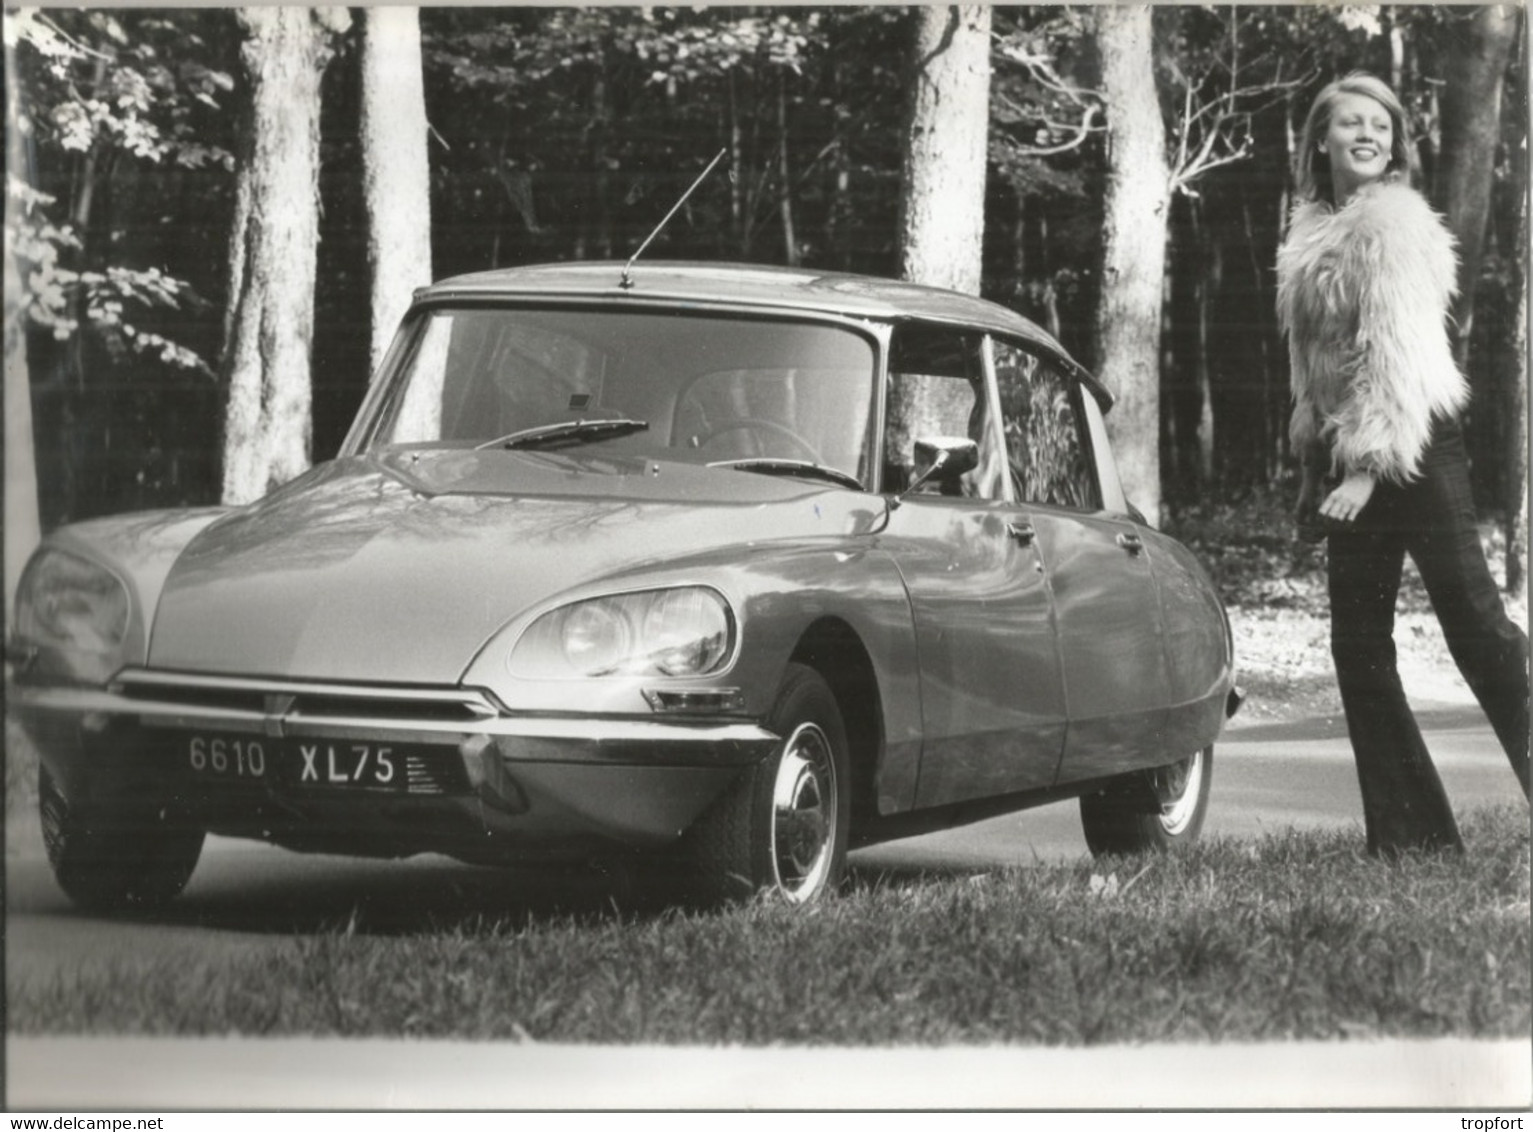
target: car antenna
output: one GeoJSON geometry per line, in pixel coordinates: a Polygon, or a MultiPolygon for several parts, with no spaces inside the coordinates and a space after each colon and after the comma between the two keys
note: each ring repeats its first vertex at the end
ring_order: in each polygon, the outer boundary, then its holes
{"type": "Polygon", "coordinates": [[[634,263],[690,196],[725,155],[726,150],[722,148],[718,153],[633,254],[625,264],[619,284],[620,288],[625,290],[633,288],[633,282],[630,275],[631,269],[634,263]]]}

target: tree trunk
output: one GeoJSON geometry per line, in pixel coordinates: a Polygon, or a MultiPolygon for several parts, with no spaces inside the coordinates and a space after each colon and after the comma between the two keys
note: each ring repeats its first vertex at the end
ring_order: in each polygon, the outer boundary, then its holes
{"type": "Polygon", "coordinates": [[[1447,60],[1441,96],[1442,138],[1434,194],[1458,242],[1460,257],[1460,290],[1454,313],[1456,330],[1455,351],[1460,365],[1466,367],[1475,307],[1475,300],[1495,166],[1496,149],[1500,137],[1503,82],[1518,25],[1518,10],[1511,6],[1492,6],[1474,8],[1468,16],[1456,18],[1460,24],[1447,60]]]}
{"type": "Polygon", "coordinates": [[[320,82],[332,53],[331,36],[349,26],[349,15],[344,8],[242,8],[237,17],[246,37],[240,52],[250,91],[250,105],[241,136],[226,315],[223,375],[229,385],[224,438],[223,500],[235,504],[253,500],[308,468],[312,425],[312,388],[310,366],[319,212],[318,189],[320,82]]]}
{"type": "Polygon", "coordinates": [[[1529,527],[1528,460],[1529,423],[1528,378],[1528,284],[1529,208],[1525,184],[1519,197],[1515,268],[1512,273],[1514,282],[1511,309],[1516,312],[1513,321],[1512,365],[1508,380],[1508,426],[1504,452],[1507,503],[1504,534],[1506,538],[1505,586],[1508,592],[1526,599],[1528,587],[1528,531],[1529,527]]]}
{"type": "Polygon", "coordinates": [[[730,196],[731,220],[735,237],[735,245],[741,258],[748,258],[750,249],[750,223],[746,213],[746,171],[744,161],[744,145],[740,114],[738,84],[736,69],[731,68],[727,75],[728,91],[729,139],[731,175],[730,180],[730,196]]]}
{"type": "MultiPolygon", "coordinates": [[[[69,455],[64,462],[65,472],[60,492],[65,520],[97,512],[106,495],[99,471],[101,463],[78,457],[82,451],[103,452],[93,393],[99,396],[101,389],[88,389],[88,376],[96,371],[91,335],[82,331],[89,323],[84,287],[74,287],[67,293],[68,317],[80,329],[69,336],[63,356],[65,385],[59,390],[59,412],[52,442],[69,455]]],[[[94,210],[104,141],[97,136],[81,155],[75,169],[68,216],[77,242],[61,258],[63,263],[81,272],[99,270],[94,210]]],[[[94,59],[92,77],[83,101],[92,102],[101,99],[108,72],[105,56],[94,59]]]]}
{"type": "Polygon", "coordinates": [[[1154,79],[1151,10],[1148,6],[1105,5],[1097,9],[1097,42],[1102,61],[1103,97],[1108,110],[1109,167],[1104,208],[1104,262],[1094,336],[1097,372],[1118,397],[1107,423],[1126,494],[1152,524],[1158,523],[1161,500],[1159,445],[1159,351],[1169,203],[1169,173],[1165,153],[1165,133],[1154,79]]]}
{"type": "MultiPolygon", "coordinates": [[[[833,266],[843,271],[850,270],[853,261],[852,222],[854,207],[851,189],[851,138],[845,114],[837,113],[834,117],[834,148],[831,161],[832,178],[829,190],[830,202],[827,214],[826,246],[829,250],[833,266]]],[[[840,63],[831,63],[831,98],[839,104],[846,98],[840,63]]]]}
{"type": "Polygon", "coordinates": [[[1506,386],[1485,335],[1475,333],[1478,296],[1498,144],[1501,140],[1503,86],[1518,25],[1517,8],[1489,6],[1471,9],[1463,16],[1452,16],[1441,93],[1441,140],[1432,183],[1434,200],[1443,211],[1460,249],[1459,293],[1453,307],[1453,355],[1471,383],[1473,402],[1466,421],[1466,439],[1471,451],[1482,454],[1472,465],[1472,484],[1478,505],[1506,509],[1517,503],[1507,495],[1508,473],[1521,459],[1507,460],[1514,430],[1500,412],[1515,392],[1506,386]]]}
{"type": "Polygon", "coordinates": [[[1198,422],[1195,434],[1197,447],[1196,480],[1200,487],[1206,487],[1214,481],[1215,424],[1210,353],[1211,337],[1211,293],[1220,289],[1223,272],[1222,249],[1216,243],[1213,248],[1209,277],[1199,281],[1196,287],[1197,319],[1197,357],[1195,372],[1197,394],[1198,422]]]}
{"type": "Polygon", "coordinates": [[[432,276],[429,180],[427,158],[427,122],[424,99],[419,14],[416,8],[370,7],[357,9],[361,27],[361,127],[364,190],[368,231],[372,325],[370,359],[373,370],[377,369],[416,288],[430,283],[432,276]]]}
{"type": "Polygon", "coordinates": [[[779,69],[777,93],[777,119],[779,138],[778,156],[779,198],[779,207],[785,251],[784,262],[787,266],[797,267],[800,263],[800,258],[792,205],[793,189],[789,156],[790,141],[787,122],[787,76],[779,69]]]}
{"type": "Polygon", "coordinates": [[[980,291],[989,110],[991,8],[987,6],[920,7],[916,11],[914,88],[904,154],[900,224],[901,270],[905,279],[976,294],[980,291]]]}
{"type": "Polygon", "coordinates": [[[600,256],[609,259],[614,256],[616,244],[613,228],[611,210],[609,140],[612,130],[612,114],[608,89],[608,67],[605,50],[600,50],[592,82],[591,100],[590,159],[593,181],[595,240],[600,256]]]}
{"type": "MultiPolygon", "coordinates": [[[[8,245],[4,253],[4,285],[4,606],[0,621],[9,622],[22,569],[41,537],[35,447],[32,419],[30,372],[26,349],[27,312],[20,268],[8,245]]],[[[14,63],[14,44],[7,42],[5,50],[7,170],[12,178],[28,184],[21,105],[14,63]]],[[[8,235],[18,227],[20,204],[9,191],[6,195],[6,226],[8,235]]]]}

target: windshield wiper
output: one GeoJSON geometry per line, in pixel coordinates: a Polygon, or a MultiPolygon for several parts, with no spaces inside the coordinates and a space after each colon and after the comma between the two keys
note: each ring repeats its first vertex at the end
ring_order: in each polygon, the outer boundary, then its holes
{"type": "Polygon", "coordinates": [[[863,484],[853,476],[833,468],[806,461],[765,457],[750,457],[711,462],[709,467],[724,467],[773,475],[824,479],[860,492],[865,490],[863,484]]]}
{"type": "Polygon", "coordinates": [[[520,430],[476,446],[476,450],[498,447],[509,449],[533,447],[566,441],[582,441],[598,437],[623,435],[649,429],[649,422],[628,418],[599,418],[553,423],[520,430]]]}

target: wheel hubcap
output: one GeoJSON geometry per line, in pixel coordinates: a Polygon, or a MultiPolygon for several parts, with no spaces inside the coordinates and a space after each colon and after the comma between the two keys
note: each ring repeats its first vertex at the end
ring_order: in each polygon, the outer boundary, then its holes
{"type": "Polygon", "coordinates": [[[816,896],[829,872],[836,836],[837,785],[830,745],[823,732],[813,724],[803,724],[789,737],[779,762],[773,791],[772,844],[774,877],[778,889],[791,901],[804,902],[816,896]]]}
{"type": "Polygon", "coordinates": [[[1188,758],[1156,772],[1155,781],[1156,792],[1161,802],[1160,822],[1167,834],[1178,835],[1187,828],[1197,810],[1205,765],[1205,752],[1199,751],[1188,758]]]}

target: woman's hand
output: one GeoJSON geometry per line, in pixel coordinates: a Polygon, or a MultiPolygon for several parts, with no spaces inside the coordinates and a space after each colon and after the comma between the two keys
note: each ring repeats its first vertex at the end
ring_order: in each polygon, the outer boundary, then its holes
{"type": "Polygon", "coordinates": [[[1320,514],[1327,519],[1348,524],[1354,522],[1370,500],[1376,485],[1374,478],[1366,472],[1349,472],[1338,487],[1333,490],[1320,505],[1320,514]]]}

